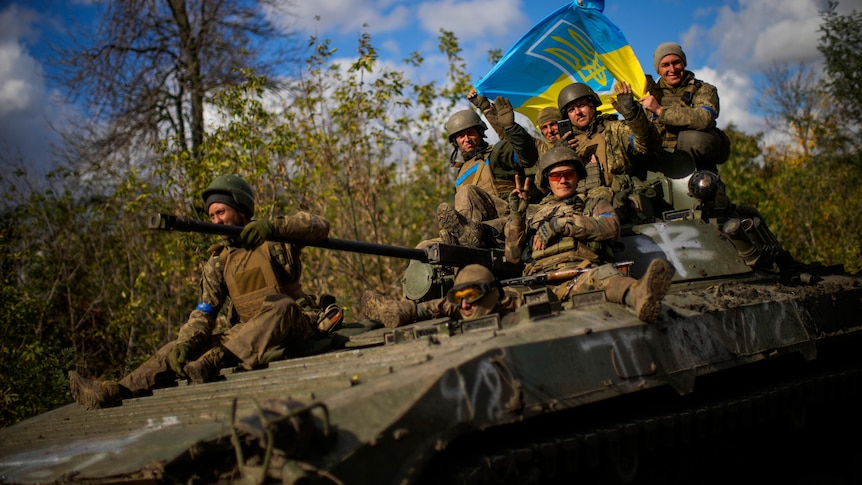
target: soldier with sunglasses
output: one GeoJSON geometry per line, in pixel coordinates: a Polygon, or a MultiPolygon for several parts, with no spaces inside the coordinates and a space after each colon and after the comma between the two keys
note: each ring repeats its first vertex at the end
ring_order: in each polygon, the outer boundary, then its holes
{"type": "Polygon", "coordinates": [[[537,167],[537,183],[541,189],[551,191],[538,205],[538,209],[527,216],[529,181],[516,181],[516,187],[509,196],[510,213],[505,230],[505,256],[507,261],[514,263],[525,263],[524,274],[529,275],[574,267],[591,268],[572,281],[557,286],[553,289],[558,298],[565,301],[572,294],[593,290],[603,290],[608,301],[624,304],[634,308],[639,319],[647,322],[657,319],[661,310],[661,302],[671,283],[672,269],[668,263],[660,259],[653,260],[643,277],[639,280],[626,276],[611,264],[607,264],[613,257],[611,242],[619,237],[620,223],[611,201],[604,197],[588,197],[578,190],[578,183],[587,173],[577,153],[569,147],[555,147],[542,156],[537,167]]]}

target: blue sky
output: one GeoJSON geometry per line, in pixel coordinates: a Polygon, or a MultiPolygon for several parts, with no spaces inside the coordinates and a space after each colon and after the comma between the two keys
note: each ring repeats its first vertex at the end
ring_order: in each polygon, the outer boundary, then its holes
{"type": "MultiPolygon", "coordinates": [[[[720,127],[732,122],[747,132],[766,131],[753,103],[761,71],[778,63],[819,62],[817,47],[819,15],[827,0],[605,0],[604,14],[623,31],[646,73],[653,73],[652,54],[659,42],[678,41],[687,53],[688,65],[700,78],[717,86],[721,100],[720,127]]],[[[493,47],[505,51],[533,25],[566,2],[555,0],[452,0],[410,1],[399,0],[294,0],[290,18],[277,19],[305,37],[311,35],[331,39],[345,60],[353,56],[360,33],[369,32],[383,62],[402,70],[401,60],[418,50],[427,61],[421,73],[426,83],[436,72],[442,79],[447,65],[437,47],[440,28],[453,32],[458,37],[471,74],[475,81],[490,70],[486,52],[493,47]]],[[[55,102],[58,92],[43,77],[46,39],[60,39],[71,18],[84,23],[91,21],[93,9],[86,0],[0,0],[0,152],[21,153],[31,166],[45,166],[51,142],[56,142],[49,125],[60,125],[74,118],[74,109],[55,102]]],[[[862,9],[862,0],[840,0],[839,13],[862,9]]]]}

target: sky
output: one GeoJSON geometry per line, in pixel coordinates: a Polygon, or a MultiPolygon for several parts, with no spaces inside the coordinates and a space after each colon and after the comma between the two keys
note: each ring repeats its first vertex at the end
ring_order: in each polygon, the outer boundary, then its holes
{"type": "MultiPolygon", "coordinates": [[[[652,55],[656,45],[672,40],[681,44],[686,54],[690,71],[718,88],[721,108],[718,124],[721,128],[731,123],[750,134],[767,130],[754,103],[764,70],[781,63],[819,63],[821,56],[817,50],[819,13],[826,5],[826,0],[605,0],[604,14],[619,27],[628,40],[645,73],[654,74],[652,55]]],[[[568,2],[554,0],[293,0],[289,18],[275,19],[277,24],[287,26],[304,38],[313,35],[330,40],[345,60],[355,55],[358,37],[368,32],[382,62],[405,71],[401,61],[417,50],[425,59],[420,82],[445,77],[447,63],[437,46],[440,29],[453,32],[458,38],[470,75],[476,82],[492,68],[488,60],[488,49],[507,50],[535,23],[568,2]]],[[[52,128],[75,119],[74,107],[60,103],[61,93],[45,79],[47,42],[60,40],[72,21],[92,22],[94,9],[87,0],[0,0],[0,161],[20,158],[33,168],[51,167],[51,145],[61,141],[52,128]]],[[[862,9],[862,0],[839,0],[839,14],[862,9]]]]}

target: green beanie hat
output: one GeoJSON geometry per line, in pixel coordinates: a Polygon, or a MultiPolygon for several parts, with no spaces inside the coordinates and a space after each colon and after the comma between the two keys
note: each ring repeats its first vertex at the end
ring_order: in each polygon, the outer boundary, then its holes
{"type": "Polygon", "coordinates": [[[672,42],[666,42],[659,45],[655,51],[654,56],[654,66],[657,74],[659,71],[659,67],[662,59],[667,55],[674,54],[681,58],[684,66],[687,66],[687,61],[686,56],[679,44],[672,42]]]}
{"type": "Polygon", "coordinates": [[[537,125],[540,130],[541,126],[550,121],[558,121],[559,115],[559,109],[554,106],[544,108],[539,112],[537,120],[537,125]]]}

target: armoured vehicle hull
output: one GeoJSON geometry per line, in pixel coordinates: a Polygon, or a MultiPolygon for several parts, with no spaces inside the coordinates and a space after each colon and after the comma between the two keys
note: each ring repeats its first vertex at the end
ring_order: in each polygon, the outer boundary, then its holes
{"type": "MultiPolygon", "coordinates": [[[[90,411],[74,403],[0,430],[0,483],[248,482],[396,483],[555,483],[563,478],[594,474],[621,483],[717,483],[732,480],[734,467],[755,455],[770,463],[765,451],[799,437],[818,441],[807,457],[857,431],[862,375],[862,278],[815,266],[789,273],[757,268],[714,220],[685,217],[631,227],[620,240],[618,257],[633,260],[634,277],[656,256],[668,260],[677,272],[658,321],[643,324],[627,307],[605,301],[601,292],[586,293],[560,305],[541,290],[526,293],[518,324],[502,329],[494,318],[459,324],[436,320],[394,329],[378,329],[352,338],[345,350],[280,362],[252,372],[225,372],[218,382],[158,389],[151,396],[126,400],[119,407],[90,411]],[[739,451],[729,468],[723,450],[739,451]]],[[[843,480],[853,471],[836,465],[831,468],[843,480]]],[[[828,456],[851,460],[846,451],[828,456]]]]}

